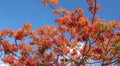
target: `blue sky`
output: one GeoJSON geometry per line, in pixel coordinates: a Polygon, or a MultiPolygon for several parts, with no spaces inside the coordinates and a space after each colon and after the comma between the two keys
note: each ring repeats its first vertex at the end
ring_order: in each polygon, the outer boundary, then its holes
{"type": "MultiPolygon", "coordinates": [[[[49,24],[50,25],[55,24],[54,21],[55,18],[57,18],[57,15],[53,15],[52,10],[50,7],[46,7],[42,6],[41,1],[42,0],[0,0],[0,29],[5,28],[10,28],[17,29],[21,27],[24,22],[30,22],[32,24],[33,28],[34,28],[45,25],[45,24],[49,24]]],[[[120,21],[120,7],[119,9],[120,0],[99,0],[98,2],[102,3],[101,4],[101,8],[98,12],[100,17],[105,19],[106,21],[114,19],[118,19],[116,20],[120,21]]],[[[60,0],[58,6],[58,7],[62,7],[68,9],[68,10],[72,10],[76,7],[80,7],[84,9],[85,12],[84,12],[86,16],[90,17],[91,15],[87,10],[88,6],[86,2],[86,0],[76,0],[72,1],[68,0],[60,0]]]]}

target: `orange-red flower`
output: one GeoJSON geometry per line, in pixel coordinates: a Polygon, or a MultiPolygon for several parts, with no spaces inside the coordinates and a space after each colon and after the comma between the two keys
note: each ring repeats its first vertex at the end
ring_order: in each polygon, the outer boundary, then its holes
{"type": "Polygon", "coordinates": [[[14,36],[16,40],[20,40],[24,39],[25,35],[24,34],[24,29],[19,29],[14,32],[14,36]]]}
{"type": "Polygon", "coordinates": [[[53,5],[57,5],[58,4],[58,0],[42,0],[42,4],[45,5],[49,4],[47,3],[52,3],[53,5]]]}
{"type": "Polygon", "coordinates": [[[26,23],[25,21],[24,26],[24,28],[28,30],[28,29],[32,29],[32,27],[30,23],[26,23]]]}
{"type": "Polygon", "coordinates": [[[24,66],[20,61],[16,61],[10,66],[24,66]]]}
{"type": "Polygon", "coordinates": [[[9,51],[12,52],[17,52],[18,49],[17,49],[15,44],[10,44],[8,40],[4,40],[2,46],[3,44],[4,51],[9,53],[9,51]]]}
{"type": "Polygon", "coordinates": [[[61,25],[59,28],[60,31],[64,33],[67,31],[67,27],[65,25],[61,25]]]}
{"type": "Polygon", "coordinates": [[[13,63],[15,61],[15,57],[11,55],[7,55],[6,57],[2,58],[2,61],[6,63],[13,63]]]}

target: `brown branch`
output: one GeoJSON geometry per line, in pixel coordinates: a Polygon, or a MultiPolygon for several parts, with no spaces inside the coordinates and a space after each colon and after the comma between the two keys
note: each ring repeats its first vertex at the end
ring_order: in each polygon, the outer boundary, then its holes
{"type": "Polygon", "coordinates": [[[57,63],[56,62],[58,61],[60,55],[57,55],[57,59],[54,61],[52,62],[54,63],[50,63],[53,65],[57,63]]]}
{"type": "Polygon", "coordinates": [[[49,3],[49,6],[54,10],[58,10],[56,8],[52,6],[52,3],[49,3]]]}
{"type": "Polygon", "coordinates": [[[18,47],[17,40],[15,38],[15,44],[18,49],[18,47]]]}
{"type": "MultiPolygon", "coordinates": [[[[49,3],[48,6],[50,6],[52,9],[57,11],[57,7],[56,9],[53,5],[52,7],[52,3],[49,3]]],[[[59,15],[63,16],[62,12],[61,14],[60,12],[59,15]]]]}
{"type": "MultiPolygon", "coordinates": [[[[18,55],[8,49],[7,50],[7,51],[11,53],[13,55],[19,58],[19,56],[16,56],[18,55]]],[[[5,45],[3,43],[3,39],[1,37],[0,40],[0,44],[3,45],[5,45]]],[[[6,50],[5,52],[6,55],[6,50]]]]}
{"type": "Polygon", "coordinates": [[[9,50],[6,50],[9,52],[13,55],[17,57],[18,59],[19,57],[19,56],[13,52],[9,50]]]}
{"type": "Polygon", "coordinates": [[[94,23],[96,12],[96,8],[97,0],[95,0],[94,3],[94,11],[92,19],[92,25],[94,23]]]}
{"type": "Polygon", "coordinates": [[[118,61],[119,60],[114,60],[114,61],[107,63],[103,64],[105,65],[109,65],[118,61]]]}

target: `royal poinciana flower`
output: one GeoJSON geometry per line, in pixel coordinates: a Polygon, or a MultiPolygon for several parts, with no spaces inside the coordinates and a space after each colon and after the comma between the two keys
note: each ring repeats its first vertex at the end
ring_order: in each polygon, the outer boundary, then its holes
{"type": "Polygon", "coordinates": [[[45,5],[51,4],[56,5],[58,4],[58,0],[42,0],[42,4],[45,5]]]}

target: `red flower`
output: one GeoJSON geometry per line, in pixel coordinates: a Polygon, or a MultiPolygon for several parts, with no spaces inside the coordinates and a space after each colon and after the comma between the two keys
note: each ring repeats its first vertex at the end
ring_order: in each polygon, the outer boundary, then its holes
{"type": "Polygon", "coordinates": [[[5,56],[7,57],[2,58],[2,61],[6,63],[8,62],[9,63],[13,63],[15,59],[15,57],[10,55],[5,56]]]}
{"type": "Polygon", "coordinates": [[[58,0],[42,0],[42,4],[45,5],[47,5],[47,3],[52,3],[53,5],[57,5],[58,4],[58,0]]]}
{"type": "Polygon", "coordinates": [[[21,40],[25,37],[24,34],[24,29],[19,29],[14,32],[14,36],[16,40],[21,40]]]}
{"type": "Polygon", "coordinates": [[[16,61],[10,66],[24,66],[20,61],[16,61]]]}

